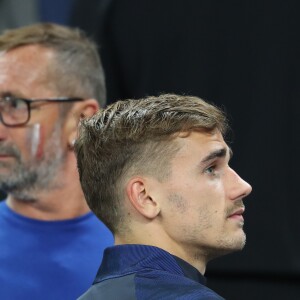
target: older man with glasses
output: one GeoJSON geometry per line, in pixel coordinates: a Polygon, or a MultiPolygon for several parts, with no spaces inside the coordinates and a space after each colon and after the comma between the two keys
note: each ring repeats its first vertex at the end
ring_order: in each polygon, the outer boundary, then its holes
{"type": "Polygon", "coordinates": [[[77,132],[77,125],[81,116],[91,116],[101,106],[105,105],[105,92],[103,71],[96,47],[82,32],[53,24],[38,24],[5,32],[0,39],[0,189],[7,193],[7,199],[0,204],[0,283],[0,299],[74,299],[85,291],[92,283],[102,258],[103,249],[112,244],[113,240],[111,233],[89,210],[80,186],[73,147],[77,132]]]}

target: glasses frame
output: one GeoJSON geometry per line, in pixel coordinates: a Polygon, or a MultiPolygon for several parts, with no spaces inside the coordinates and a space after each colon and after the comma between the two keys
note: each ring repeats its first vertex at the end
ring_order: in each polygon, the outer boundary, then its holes
{"type": "Polygon", "coordinates": [[[27,115],[28,115],[27,119],[23,122],[15,124],[7,124],[3,119],[1,111],[0,114],[0,119],[3,124],[7,127],[15,127],[22,126],[28,123],[31,117],[31,104],[33,103],[40,102],[44,102],[63,103],[70,102],[83,101],[84,99],[85,98],[75,97],[60,97],[56,98],[30,99],[20,97],[16,97],[11,96],[7,97],[3,97],[6,98],[17,99],[21,100],[25,102],[27,106],[27,115]]]}

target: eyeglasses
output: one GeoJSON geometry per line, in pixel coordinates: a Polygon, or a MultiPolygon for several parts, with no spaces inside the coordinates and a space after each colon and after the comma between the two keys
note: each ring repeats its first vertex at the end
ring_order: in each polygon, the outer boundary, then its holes
{"type": "Polygon", "coordinates": [[[8,127],[12,127],[24,125],[30,120],[32,106],[31,108],[31,103],[44,102],[56,102],[61,103],[78,101],[82,101],[84,99],[75,97],[71,98],[62,97],[58,98],[38,99],[27,99],[9,96],[5,96],[7,97],[0,98],[0,119],[4,125],[8,127]]]}

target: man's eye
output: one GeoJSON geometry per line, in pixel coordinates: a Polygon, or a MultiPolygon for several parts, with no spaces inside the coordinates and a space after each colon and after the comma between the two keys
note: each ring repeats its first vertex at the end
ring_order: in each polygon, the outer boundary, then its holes
{"type": "Polygon", "coordinates": [[[10,101],[10,105],[12,108],[16,108],[17,109],[20,105],[20,101],[17,100],[19,99],[11,99],[10,101]]]}
{"type": "Polygon", "coordinates": [[[7,101],[7,105],[12,109],[23,109],[25,105],[26,106],[25,102],[17,98],[12,98],[7,101]]]}
{"type": "Polygon", "coordinates": [[[210,175],[215,175],[216,170],[216,166],[211,166],[205,169],[205,173],[209,174],[210,175]]]}

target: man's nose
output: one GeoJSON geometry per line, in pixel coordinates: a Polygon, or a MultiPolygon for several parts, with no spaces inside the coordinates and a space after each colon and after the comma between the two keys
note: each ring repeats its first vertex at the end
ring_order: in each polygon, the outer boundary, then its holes
{"type": "Polygon", "coordinates": [[[240,177],[235,171],[231,169],[232,175],[231,173],[230,186],[230,191],[229,196],[231,200],[234,200],[243,198],[247,196],[251,193],[252,189],[252,186],[247,182],[240,177]]]}

